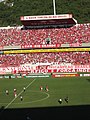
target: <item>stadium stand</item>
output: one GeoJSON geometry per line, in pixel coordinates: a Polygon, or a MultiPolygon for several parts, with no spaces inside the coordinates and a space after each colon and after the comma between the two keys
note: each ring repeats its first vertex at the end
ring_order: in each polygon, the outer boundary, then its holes
{"type": "MultiPolygon", "coordinates": [[[[17,46],[34,45],[42,45],[47,44],[46,40],[48,39],[46,38],[50,38],[51,41],[48,43],[54,45],[55,44],[65,44],[80,43],[90,43],[90,23],[86,23],[88,24],[76,24],[75,26],[68,28],[55,28],[49,29],[51,28],[41,29],[35,29],[21,30],[21,28],[20,27],[16,27],[10,28],[10,27],[6,29],[4,28],[0,28],[0,46],[17,46]]],[[[90,56],[89,52],[61,52],[57,53],[39,53],[19,54],[12,54],[0,55],[0,66],[3,67],[12,66],[16,66],[24,64],[28,64],[43,63],[61,64],[62,63],[70,63],[74,65],[79,64],[79,65],[83,65],[90,64],[90,56]]]]}
{"type": "Polygon", "coordinates": [[[50,44],[67,44],[78,43],[76,42],[81,43],[89,43],[90,41],[90,25],[89,23],[87,24],[77,24],[77,25],[70,28],[60,28],[44,29],[34,29],[26,30],[22,30],[19,28],[14,28],[4,29],[0,29],[0,46],[17,46],[21,45],[19,46],[28,45],[38,45],[47,44],[46,41],[47,38],[49,37],[51,40],[50,44]]]}
{"type": "Polygon", "coordinates": [[[21,54],[12,54],[0,55],[0,66],[4,67],[13,66],[18,66],[24,64],[29,64],[44,63],[58,64],[65,63],[65,64],[69,63],[73,65],[86,65],[90,64],[90,56],[89,52],[60,52],[58,53],[40,53],[36,54],[38,53],[21,54]]]}

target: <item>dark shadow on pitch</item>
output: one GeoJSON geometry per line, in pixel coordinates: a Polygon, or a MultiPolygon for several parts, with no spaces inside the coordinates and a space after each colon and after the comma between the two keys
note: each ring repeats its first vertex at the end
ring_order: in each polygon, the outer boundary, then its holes
{"type": "Polygon", "coordinates": [[[0,120],[74,120],[72,119],[78,120],[82,120],[82,119],[86,120],[90,120],[90,105],[82,105],[80,106],[66,106],[52,107],[48,107],[32,108],[24,108],[20,109],[22,108],[18,109],[4,109],[4,106],[2,106],[2,108],[0,110],[0,120]]]}

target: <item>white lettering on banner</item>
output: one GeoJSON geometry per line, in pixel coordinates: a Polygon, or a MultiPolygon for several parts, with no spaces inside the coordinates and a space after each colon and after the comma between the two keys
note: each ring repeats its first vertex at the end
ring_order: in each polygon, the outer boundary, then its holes
{"type": "Polygon", "coordinates": [[[63,14],[59,15],[49,15],[35,16],[21,16],[21,18],[19,19],[24,20],[41,20],[54,19],[61,19],[72,18],[72,14],[63,14]]]}
{"type": "Polygon", "coordinates": [[[75,65],[75,68],[90,68],[90,65],[75,65]]]}
{"type": "Polygon", "coordinates": [[[52,66],[47,66],[48,69],[59,69],[57,68],[64,69],[64,68],[67,69],[65,68],[72,69],[89,69],[90,67],[90,65],[70,65],[72,66],[68,65],[50,65],[52,66]]]}
{"type": "Polygon", "coordinates": [[[29,65],[31,66],[27,65],[29,66],[22,65],[24,66],[14,67],[0,67],[0,72],[6,72],[4,73],[9,72],[13,73],[14,71],[19,72],[24,72],[29,71],[31,73],[41,73],[56,72],[90,72],[90,65],[70,65],[72,66],[68,65],[67,66],[65,65],[55,65],[57,66],[53,65],[47,65],[49,66],[46,65],[42,66],[42,64],[40,68],[40,65],[38,66],[39,65],[35,66],[31,65],[33,66],[29,65]]]}
{"type": "Polygon", "coordinates": [[[90,74],[82,74],[85,76],[90,76],[90,74]]]}
{"type": "Polygon", "coordinates": [[[75,69],[56,69],[57,72],[76,72],[75,69]]]}
{"type": "Polygon", "coordinates": [[[49,47],[53,48],[60,47],[62,46],[59,44],[53,44],[55,45],[51,44],[47,45],[46,44],[44,45],[24,45],[20,47],[23,48],[51,48],[49,47]]]}

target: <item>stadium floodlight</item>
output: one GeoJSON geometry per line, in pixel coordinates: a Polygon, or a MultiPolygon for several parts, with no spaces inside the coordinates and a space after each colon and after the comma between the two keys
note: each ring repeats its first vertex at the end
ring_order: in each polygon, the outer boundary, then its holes
{"type": "Polygon", "coordinates": [[[56,15],[56,11],[55,0],[53,0],[53,5],[54,15],[56,15]]]}

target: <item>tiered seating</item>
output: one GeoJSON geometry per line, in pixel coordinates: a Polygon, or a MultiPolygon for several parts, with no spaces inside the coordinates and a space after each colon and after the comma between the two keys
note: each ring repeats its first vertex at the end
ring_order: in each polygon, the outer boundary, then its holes
{"type": "MultiPolygon", "coordinates": [[[[90,24],[82,24],[69,28],[62,28],[44,29],[39,29],[25,30],[21,30],[18,28],[0,29],[0,46],[9,46],[34,45],[38,45],[45,44],[45,42],[46,38],[50,37],[51,39],[51,44],[63,44],[67,43],[69,44],[78,42],[81,43],[86,43],[90,42],[90,24]]],[[[58,64],[63,63],[80,64],[90,64],[90,56],[89,52],[61,52],[59,53],[38,53],[22,54],[4,55],[0,55],[0,66],[15,66],[27,63],[53,63],[51,64],[56,63],[58,64]]]]}
{"type": "Polygon", "coordinates": [[[0,29],[0,46],[11,46],[32,45],[36,45],[34,44],[38,45],[45,44],[45,42],[46,38],[50,37],[51,39],[51,44],[62,44],[69,43],[69,44],[78,42],[81,43],[86,43],[90,42],[90,24],[82,24],[69,28],[61,28],[45,29],[38,29],[34,30],[36,29],[30,30],[21,30],[17,28],[5,29],[0,29]]]}
{"type": "Polygon", "coordinates": [[[57,53],[40,53],[36,54],[38,53],[26,54],[18,54],[8,55],[10,54],[6,55],[0,55],[0,66],[5,66],[3,67],[12,66],[17,66],[27,63],[27,64],[30,63],[34,63],[32,64],[39,63],[51,63],[53,64],[58,63],[56,64],[65,63],[70,63],[74,65],[78,64],[79,65],[83,65],[90,64],[90,56],[89,52],[61,52],[57,53]]]}

